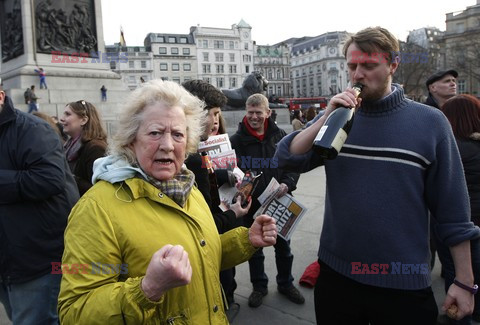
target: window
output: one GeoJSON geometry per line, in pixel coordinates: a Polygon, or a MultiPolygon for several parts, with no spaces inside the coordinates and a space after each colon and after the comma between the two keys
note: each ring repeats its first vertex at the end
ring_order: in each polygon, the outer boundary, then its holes
{"type": "Polygon", "coordinates": [[[168,64],[166,63],[160,63],[160,71],[167,71],[168,69],[168,64]]]}
{"type": "Polygon", "coordinates": [[[251,62],[251,55],[243,55],[243,62],[251,62]]]}
{"type": "Polygon", "coordinates": [[[171,54],[174,55],[178,55],[179,53],[179,49],[176,47],[172,47],[171,50],[171,54]]]}
{"type": "Polygon", "coordinates": [[[115,70],[116,68],[116,61],[110,61],[110,69],[115,70]]]}
{"type": "Polygon", "coordinates": [[[458,93],[461,94],[465,94],[466,92],[466,84],[465,80],[457,80],[458,93]]]}
{"type": "Polygon", "coordinates": [[[246,72],[245,70],[246,73],[250,73],[250,66],[247,65],[245,68],[246,68],[246,72]]]}
{"type": "Polygon", "coordinates": [[[203,48],[208,48],[209,47],[208,42],[208,40],[203,40],[202,43],[203,47],[202,45],[203,48]]]}
{"type": "Polygon", "coordinates": [[[209,53],[207,52],[203,52],[203,61],[208,62],[209,60],[209,53]]]}
{"type": "Polygon", "coordinates": [[[185,76],[184,81],[186,81],[193,80],[189,77],[186,77],[185,76]]]}
{"type": "Polygon", "coordinates": [[[178,63],[172,63],[172,71],[178,71],[180,70],[179,65],[178,63]]]}
{"type": "Polygon", "coordinates": [[[237,87],[237,78],[230,78],[229,80],[230,84],[230,88],[234,88],[237,87]]]}
{"type": "Polygon", "coordinates": [[[183,48],[182,51],[183,55],[190,55],[190,48],[183,48]]]}
{"type": "Polygon", "coordinates": [[[235,62],[235,54],[234,53],[230,53],[229,55],[230,59],[230,62],[235,62]]]}
{"type": "Polygon", "coordinates": [[[278,69],[276,74],[277,80],[283,79],[281,77],[281,71],[282,70],[278,69]]]}
{"type": "Polygon", "coordinates": [[[268,77],[266,77],[270,80],[274,79],[273,78],[273,75],[271,70],[269,68],[268,73],[268,77]]]}
{"type": "Polygon", "coordinates": [[[215,53],[215,62],[223,62],[223,53],[215,53]]]}
{"type": "Polygon", "coordinates": [[[229,49],[234,49],[234,41],[229,41],[229,49]]]}
{"type": "Polygon", "coordinates": [[[180,84],[180,78],[172,78],[172,81],[178,83],[176,84],[180,84]]]}
{"type": "Polygon", "coordinates": [[[165,47],[160,47],[159,50],[159,54],[167,54],[167,48],[165,47]]]}
{"type": "Polygon", "coordinates": [[[211,78],[207,77],[204,77],[203,80],[210,84],[211,84],[211,78]]]}
{"type": "Polygon", "coordinates": [[[210,64],[204,64],[203,63],[202,68],[203,73],[211,73],[211,68],[210,64]]]}
{"type": "Polygon", "coordinates": [[[224,73],[224,65],[216,65],[216,73],[224,73]]]}
{"type": "Polygon", "coordinates": [[[135,84],[136,83],[135,76],[129,76],[129,80],[128,78],[129,83],[131,83],[135,84]]]}
{"type": "Polygon", "coordinates": [[[249,44],[248,43],[244,43],[244,49],[247,50],[249,49],[249,44]]]}
{"type": "Polygon", "coordinates": [[[237,73],[237,66],[235,65],[229,65],[229,73],[237,73]]]}
{"type": "Polygon", "coordinates": [[[191,64],[187,63],[186,63],[184,64],[183,65],[183,70],[186,71],[191,71],[191,64]]]}
{"type": "Polygon", "coordinates": [[[185,37],[180,37],[180,43],[185,44],[187,43],[187,38],[185,37]]]}
{"type": "Polygon", "coordinates": [[[129,68],[133,69],[134,67],[135,69],[135,61],[129,61],[129,68]]]}
{"type": "Polygon", "coordinates": [[[214,48],[217,49],[224,49],[224,41],[222,40],[214,40],[214,48]]]}
{"type": "Polygon", "coordinates": [[[161,77],[161,80],[166,81],[168,81],[168,77],[161,77]]]}
{"type": "Polygon", "coordinates": [[[176,41],[175,37],[169,37],[168,39],[168,43],[176,43],[176,41]]]}
{"type": "Polygon", "coordinates": [[[157,41],[163,43],[164,43],[164,37],[162,36],[158,36],[157,34],[157,41]]]}
{"type": "Polygon", "coordinates": [[[217,86],[217,88],[223,88],[224,86],[224,78],[216,78],[217,86]]]}
{"type": "Polygon", "coordinates": [[[146,61],[141,61],[141,68],[146,69],[144,68],[148,68],[147,67],[146,61]]]}
{"type": "Polygon", "coordinates": [[[144,75],[140,77],[143,78],[144,82],[148,81],[148,79],[149,81],[148,76],[144,75]]]}

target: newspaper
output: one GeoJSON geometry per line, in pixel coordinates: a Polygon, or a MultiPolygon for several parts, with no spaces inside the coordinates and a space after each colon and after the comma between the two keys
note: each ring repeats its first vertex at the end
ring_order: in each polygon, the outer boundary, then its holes
{"type": "MultiPolygon", "coordinates": [[[[219,194],[221,203],[219,206],[222,211],[225,211],[229,209],[227,205],[230,205],[238,191],[238,189],[234,186],[235,187],[228,186],[230,185],[226,183],[219,187],[219,194]]],[[[237,167],[235,167],[233,171],[233,172],[239,180],[243,179],[244,175],[243,171],[241,170],[237,167]]]]}
{"type": "Polygon", "coordinates": [[[278,235],[286,240],[290,240],[292,233],[305,213],[307,209],[288,193],[278,199],[277,194],[280,187],[276,179],[273,177],[269,184],[263,193],[258,197],[261,207],[256,212],[254,216],[255,217],[262,214],[266,214],[272,217],[276,220],[278,235]]]}
{"type": "Polygon", "coordinates": [[[235,152],[232,148],[231,145],[228,134],[219,134],[221,135],[210,136],[207,140],[199,142],[198,151],[200,153],[206,151],[211,158],[214,169],[222,169],[233,168],[237,166],[237,160],[235,152]]]}

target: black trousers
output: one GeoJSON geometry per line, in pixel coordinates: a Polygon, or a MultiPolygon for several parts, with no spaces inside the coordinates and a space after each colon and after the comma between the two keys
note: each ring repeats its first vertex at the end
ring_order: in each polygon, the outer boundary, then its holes
{"type": "Polygon", "coordinates": [[[439,313],[431,287],[420,290],[406,290],[383,288],[362,284],[340,274],[336,272],[320,260],[320,274],[316,283],[314,295],[315,303],[315,309],[317,324],[334,325],[406,325],[435,325],[439,313]]]}

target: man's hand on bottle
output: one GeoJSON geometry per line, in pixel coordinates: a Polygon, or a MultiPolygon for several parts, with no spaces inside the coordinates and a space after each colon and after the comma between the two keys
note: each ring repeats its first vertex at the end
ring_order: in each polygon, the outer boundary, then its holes
{"type": "Polygon", "coordinates": [[[356,94],[354,90],[352,88],[348,88],[343,92],[338,94],[331,98],[325,111],[324,116],[326,117],[338,107],[359,107],[361,103],[361,98],[356,98],[356,94]]]}

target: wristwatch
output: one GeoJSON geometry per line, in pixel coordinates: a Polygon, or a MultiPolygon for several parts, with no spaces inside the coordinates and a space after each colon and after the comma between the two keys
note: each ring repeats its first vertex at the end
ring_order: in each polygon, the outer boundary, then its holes
{"type": "Polygon", "coordinates": [[[478,285],[474,284],[473,287],[468,286],[460,282],[455,278],[454,280],[454,284],[463,289],[473,294],[476,294],[478,290],[478,285]]]}

